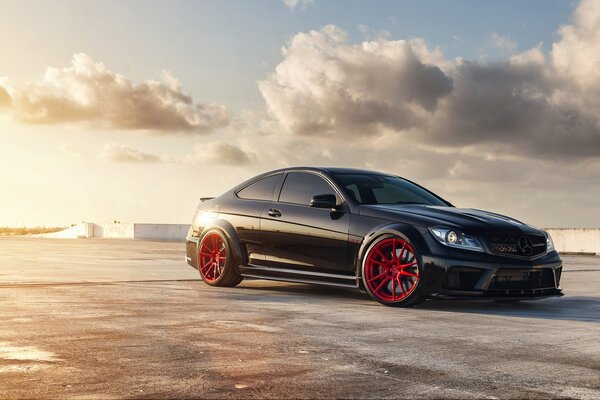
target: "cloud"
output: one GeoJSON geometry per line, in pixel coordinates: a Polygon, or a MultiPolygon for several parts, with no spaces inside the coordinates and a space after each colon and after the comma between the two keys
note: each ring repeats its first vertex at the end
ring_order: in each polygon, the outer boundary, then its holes
{"type": "MultiPolygon", "coordinates": [[[[576,11],[573,24],[560,28],[561,37],[547,57],[538,46],[500,61],[484,63],[459,59],[449,60],[437,49],[431,49],[422,39],[390,40],[384,37],[359,43],[348,43],[345,32],[334,26],[295,35],[282,50],[282,59],[275,71],[259,84],[271,122],[262,124],[295,137],[327,137],[339,144],[354,141],[367,142],[392,132],[390,146],[407,144],[459,150],[468,146],[487,154],[500,152],[521,157],[552,160],[596,158],[600,157],[600,61],[600,2],[583,1],[576,11]]],[[[507,50],[514,47],[498,35],[495,40],[507,50]]]]}
{"type": "Polygon", "coordinates": [[[283,0],[284,4],[291,9],[295,9],[296,7],[301,6],[302,9],[304,9],[309,5],[314,3],[314,0],[283,0]]]}
{"type": "Polygon", "coordinates": [[[285,129],[293,134],[304,135],[332,134],[339,132],[349,135],[368,135],[384,128],[399,130],[407,129],[421,124],[436,107],[439,101],[452,92],[452,79],[433,63],[441,56],[437,50],[429,51],[422,40],[406,40],[391,41],[383,39],[355,44],[347,44],[345,32],[334,26],[328,26],[318,31],[297,34],[283,50],[284,59],[267,79],[259,82],[259,87],[271,116],[282,124],[285,129]]]}
{"type": "Polygon", "coordinates": [[[425,127],[421,140],[427,143],[455,147],[469,145],[492,145],[498,150],[539,158],[580,158],[600,156],[600,123],[594,110],[599,104],[582,107],[579,101],[580,94],[569,85],[560,82],[561,78],[548,66],[537,64],[516,65],[508,62],[486,65],[465,63],[459,67],[455,90],[429,126],[425,127]],[[565,96],[565,89],[571,95],[565,96]]]}
{"type": "Polygon", "coordinates": [[[83,150],[78,147],[66,142],[60,142],[58,145],[58,150],[65,156],[72,158],[80,159],[88,156],[86,151],[83,150]]]}
{"type": "Polygon", "coordinates": [[[507,36],[502,36],[494,32],[491,36],[491,44],[498,49],[507,52],[511,52],[515,50],[518,45],[507,36]]]}
{"type": "Polygon", "coordinates": [[[11,104],[12,100],[11,101],[11,97],[5,89],[1,86],[2,82],[0,79],[0,111],[4,108],[8,108],[11,104]]]}
{"type": "Polygon", "coordinates": [[[254,153],[247,151],[235,145],[220,141],[203,144],[197,144],[194,148],[194,152],[191,154],[183,157],[181,161],[185,163],[203,165],[214,165],[239,166],[244,166],[252,164],[255,161],[256,157],[254,153]]]}
{"type": "Polygon", "coordinates": [[[108,160],[120,163],[153,163],[161,161],[161,157],[156,155],[139,151],[121,144],[113,143],[106,143],[100,156],[100,157],[108,160]]]}
{"type": "Polygon", "coordinates": [[[256,158],[254,153],[243,149],[236,145],[220,141],[215,141],[204,144],[196,144],[192,153],[181,156],[165,155],[160,155],[144,152],[121,144],[113,143],[107,143],[99,155],[102,159],[120,163],[170,163],[196,165],[210,166],[214,165],[237,166],[246,166],[255,162],[256,158]]]}
{"type": "Polygon", "coordinates": [[[128,78],[120,74],[111,72],[101,62],[96,62],[86,54],[79,53],[74,55],[70,66],[65,68],[48,68],[40,82],[17,85],[5,79],[0,82],[0,106],[7,93],[13,101],[11,109],[14,119],[22,123],[37,124],[87,123],[110,129],[151,131],[169,133],[177,132],[196,133],[209,133],[228,124],[229,120],[227,111],[223,105],[195,103],[191,97],[182,92],[179,82],[168,73],[164,73],[163,81],[148,80],[136,85],[128,78]]]}
{"type": "Polygon", "coordinates": [[[585,91],[593,91],[597,96],[600,91],[600,2],[593,0],[583,0],[575,11],[572,24],[563,26],[559,32],[562,38],[558,42],[553,44],[552,53],[552,60],[558,72],[567,77],[585,91]]]}

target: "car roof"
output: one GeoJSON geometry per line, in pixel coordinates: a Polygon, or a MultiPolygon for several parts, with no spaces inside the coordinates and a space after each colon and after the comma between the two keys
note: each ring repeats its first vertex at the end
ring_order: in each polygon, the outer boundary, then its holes
{"type": "Polygon", "coordinates": [[[330,167],[324,167],[320,169],[322,169],[334,174],[338,173],[342,174],[349,173],[347,174],[353,173],[358,174],[387,175],[393,175],[391,174],[387,174],[383,172],[377,171],[368,170],[353,168],[330,167]]]}
{"type": "Polygon", "coordinates": [[[333,167],[322,167],[296,166],[294,167],[289,167],[271,171],[265,173],[260,175],[265,175],[280,172],[285,172],[289,171],[300,170],[319,171],[328,173],[332,174],[353,173],[383,175],[394,175],[376,171],[353,168],[333,167]]]}
{"type": "MultiPolygon", "coordinates": [[[[291,167],[283,168],[266,172],[249,179],[246,181],[233,188],[232,191],[236,191],[246,186],[252,182],[272,174],[283,173],[290,171],[311,171],[322,172],[329,175],[340,174],[366,174],[388,176],[398,176],[398,175],[375,171],[353,168],[331,167],[306,167],[299,166],[295,167],[291,167]]],[[[402,178],[416,185],[429,192],[452,207],[452,204],[442,198],[429,190],[415,183],[404,178],[402,178]]]]}
{"type": "Polygon", "coordinates": [[[237,191],[251,183],[273,174],[277,174],[294,171],[312,171],[325,173],[327,175],[346,173],[359,173],[364,174],[394,176],[393,174],[387,174],[380,172],[360,169],[352,168],[328,167],[300,166],[295,166],[293,167],[289,167],[268,171],[252,177],[243,182],[240,183],[231,189],[231,191],[237,191]]]}

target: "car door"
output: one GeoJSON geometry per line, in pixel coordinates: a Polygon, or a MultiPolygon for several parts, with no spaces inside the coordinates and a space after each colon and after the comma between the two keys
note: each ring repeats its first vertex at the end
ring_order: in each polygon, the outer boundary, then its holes
{"type": "Polygon", "coordinates": [[[348,236],[350,217],[340,195],[322,175],[311,171],[295,171],[287,173],[278,197],[263,214],[261,220],[261,236],[265,246],[266,266],[281,269],[290,269],[308,272],[319,272],[343,274],[349,270],[348,261],[348,236]],[[340,206],[338,212],[331,209],[310,207],[310,202],[313,195],[334,194],[340,206]]]}
{"type": "Polygon", "coordinates": [[[265,250],[260,230],[260,217],[265,210],[270,206],[283,175],[282,173],[276,173],[265,177],[258,179],[242,188],[235,193],[235,200],[231,205],[229,210],[225,204],[222,208],[222,211],[228,214],[227,219],[233,225],[237,232],[239,237],[241,246],[243,247],[248,258],[248,264],[256,266],[266,266],[265,261],[265,250]]]}

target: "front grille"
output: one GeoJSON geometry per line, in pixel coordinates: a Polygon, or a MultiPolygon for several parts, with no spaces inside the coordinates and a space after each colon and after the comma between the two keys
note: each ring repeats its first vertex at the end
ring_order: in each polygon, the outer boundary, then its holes
{"type": "Polygon", "coordinates": [[[546,240],[545,236],[541,235],[523,234],[525,235],[497,235],[486,237],[485,239],[488,246],[493,253],[516,257],[532,258],[544,254],[546,251],[546,240]]]}
{"type": "Polygon", "coordinates": [[[489,287],[489,290],[524,290],[531,289],[554,288],[555,286],[554,274],[552,269],[548,268],[533,270],[509,269],[501,269],[496,272],[489,287]]]}

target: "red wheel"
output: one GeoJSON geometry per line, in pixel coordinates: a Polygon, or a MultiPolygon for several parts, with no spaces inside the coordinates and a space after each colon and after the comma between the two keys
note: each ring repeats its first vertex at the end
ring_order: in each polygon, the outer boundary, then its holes
{"type": "Polygon", "coordinates": [[[198,268],[202,277],[205,282],[210,283],[217,281],[224,271],[227,259],[227,250],[224,238],[217,231],[213,231],[206,234],[202,240],[199,247],[198,262],[198,268]]]}
{"type": "Polygon", "coordinates": [[[205,233],[198,245],[198,254],[197,261],[198,269],[205,283],[212,286],[235,286],[240,283],[243,279],[239,271],[238,265],[235,260],[235,255],[232,251],[229,242],[220,229],[213,229],[205,233]]]}
{"type": "Polygon", "coordinates": [[[408,241],[396,236],[381,239],[373,244],[368,251],[363,263],[363,283],[369,294],[376,300],[386,305],[413,305],[421,300],[416,292],[420,278],[420,270],[417,255],[412,245],[408,241]]]}

